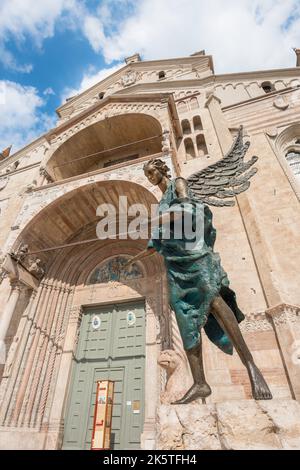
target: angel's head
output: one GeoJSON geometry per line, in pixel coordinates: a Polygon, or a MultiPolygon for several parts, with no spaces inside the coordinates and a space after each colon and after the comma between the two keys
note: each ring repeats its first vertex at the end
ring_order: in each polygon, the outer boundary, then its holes
{"type": "Polygon", "coordinates": [[[143,167],[145,175],[148,179],[153,185],[158,185],[165,178],[170,179],[169,171],[170,171],[168,167],[165,163],[165,162],[159,159],[151,159],[143,167]]]}

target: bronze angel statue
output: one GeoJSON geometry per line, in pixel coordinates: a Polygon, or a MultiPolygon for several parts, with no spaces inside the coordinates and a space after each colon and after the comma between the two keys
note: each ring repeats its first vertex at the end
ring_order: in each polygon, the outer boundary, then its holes
{"type": "Polygon", "coordinates": [[[211,394],[211,389],[206,380],[203,365],[201,330],[204,329],[209,339],[225,353],[232,354],[234,347],[248,372],[254,399],[261,400],[271,399],[272,395],[245,342],[238,324],[243,320],[244,316],[237,304],[235,293],[230,289],[227,275],[221,265],[219,254],[214,251],[216,232],[212,223],[212,213],[208,206],[234,206],[233,197],[250,187],[250,178],[258,171],[252,166],[257,160],[257,156],[245,163],[244,158],[250,143],[243,143],[243,130],[241,126],[231,149],[224,158],[185,179],[181,177],[173,179],[169,178],[169,170],[164,161],[157,159],[152,159],[144,165],[144,172],[149,181],[160,188],[162,195],[158,210],[158,233],[151,238],[146,249],[128,262],[132,263],[156,252],[163,256],[167,274],[170,306],[174,312],[190,366],[194,382],[192,386],[181,399],[173,404],[185,404],[199,398],[205,398],[211,394]],[[203,236],[201,244],[195,244],[196,248],[190,249],[184,234],[179,238],[175,236],[175,224],[179,213],[190,213],[192,226],[195,226],[196,215],[199,210],[203,213],[203,236]],[[168,236],[164,236],[164,225],[169,222],[168,236]]]}

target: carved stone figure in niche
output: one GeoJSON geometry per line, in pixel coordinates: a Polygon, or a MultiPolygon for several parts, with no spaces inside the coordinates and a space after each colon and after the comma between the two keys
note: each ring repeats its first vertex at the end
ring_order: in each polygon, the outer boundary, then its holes
{"type": "Polygon", "coordinates": [[[41,166],[39,170],[40,176],[44,177],[46,179],[47,183],[52,183],[53,181],[53,179],[46,169],[46,168],[41,166]]]}
{"type": "Polygon", "coordinates": [[[120,282],[140,278],[144,275],[136,262],[124,269],[124,266],[127,264],[129,257],[122,256],[118,256],[107,261],[95,269],[89,280],[88,284],[96,284],[112,282],[120,282]]]}
{"type": "Polygon", "coordinates": [[[12,254],[17,261],[22,262],[24,261],[29,251],[29,248],[27,244],[21,244],[17,251],[17,252],[12,253],[12,254]]]}
{"type": "Polygon", "coordinates": [[[171,148],[170,139],[170,133],[167,129],[163,131],[162,138],[162,151],[163,153],[167,153],[169,152],[171,148]]]}
{"type": "Polygon", "coordinates": [[[193,377],[194,383],[184,396],[173,404],[188,403],[198,398],[205,398],[211,394],[211,389],[206,380],[203,365],[201,331],[203,327],[209,339],[226,354],[233,354],[233,346],[247,370],[251,384],[253,397],[258,400],[272,399],[272,395],[245,342],[238,324],[245,318],[237,304],[235,293],[229,287],[229,280],[221,264],[219,254],[214,252],[216,232],[212,224],[212,213],[207,205],[222,206],[234,206],[233,197],[247,189],[250,184],[249,179],[258,171],[251,166],[258,160],[255,156],[248,162],[244,163],[244,157],[250,144],[244,144],[242,127],[239,132],[231,149],[223,159],[190,176],[187,180],[183,178],[170,179],[168,166],[162,160],[152,159],[144,165],[144,172],[150,183],[160,188],[163,194],[159,206],[156,231],[148,243],[148,248],[132,259],[131,263],[157,252],[163,256],[167,273],[170,307],[174,311],[193,377]],[[187,237],[185,229],[178,238],[178,219],[181,227],[187,219],[190,229],[187,237]],[[191,249],[190,235],[194,230],[194,245],[191,249]],[[197,225],[201,214],[201,224],[197,225]]]}
{"type": "Polygon", "coordinates": [[[39,279],[42,279],[45,274],[45,271],[44,266],[41,260],[37,258],[36,260],[31,260],[31,262],[28,271],[29,269],[29,272],[39,279]]]}

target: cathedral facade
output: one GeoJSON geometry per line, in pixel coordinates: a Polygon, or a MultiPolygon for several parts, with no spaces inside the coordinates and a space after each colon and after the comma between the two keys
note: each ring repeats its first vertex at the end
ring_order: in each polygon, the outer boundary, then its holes
{"type": "MultiPolygon", "coordinates": [[[[115,384],[112,441],[113,449],[158,449],[158,413],[161,406],[187,387],[190,377],[175,318],[169,308],[165,269],[158,253],[127,269],[124,264],[146,247],[148,240],[125,236],[131,220],[125,205],[141,204],[150,210],[160,200],[160,191],[144,177],[143,165],[153,157],[166,161],[173,177],[189,175],[221,159],[229,150],[240,126],[251,145],[245,160],[257,155],[257,171],[247,191],[235,197],[235,206],[212,208],[217,235],[216,247],[245,316],[241,329],[257,364],[265,376],[275,400],[300,400],[300,301],[299,278],[300,252],[300,66],[294,68],[218,75],[214,72],[213,58],[200,51],[188,57],[143,62],[138,54],[126,59],[124,67],[82,93],[67,100],[58,110],[57,126],[13,155],[0,157],[0,241],[1,245],[0,310],[0,449],[90,449],[92,434],[97,380],[112,380],[115,384]],[[122,236],[98,240],[96,230],[100,215],[96,208],[105,204],[116,208],[117,225],[122,236]]],[[[251,400],[251,390],[247,374],[237,354],[227,357],[204,338],[204,359],[207,378],[213,392],[206,404],[251,400]]]]}

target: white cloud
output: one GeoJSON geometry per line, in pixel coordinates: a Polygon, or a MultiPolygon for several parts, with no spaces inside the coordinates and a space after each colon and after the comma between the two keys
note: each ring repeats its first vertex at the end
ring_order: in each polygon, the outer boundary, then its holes
{"type": "MultiPolygon", "coordinates": [[[[292,67],[296,64],[292,47],[300,44],[300,0],[226,0],[226,6],[224,0],[159,0],[142,0],[136,2],[117,1],[118,3],[135,5],[134,12],[122,21],[118,20],[109,33],[105,29],[105,23],[99,15],[85,25],[83,31],[94,50],[103,54],[108,64],[139,51],[146,60],[183,56],[188,55],[195,51],[205,48],[207,53],[213,55],[217,73],[283,67],[292,67]]],[[[116,8],[116,0],[106,3],[111,9],[116,8]]]]}
{"type": "Polygon", "coordinates": [[[55,94],[54,90],[50,87],[46,88],[43,92],[43,95],[47,96],[51,95],[55,95],[55,94]]]}
{"type": "Polygon", "coordinates": [[[90,43],[95,52],[99,52],[104,46],[106,40],[102,23],[98,18],[89,15],[84,18],[83,25],[83,32],[90,43]]]}
{"type": "Polygon", "coordinates": [[[32,70],[30,64],[18,64],[7,48],[7,41],[12,37],[21,43],[28,35],[40,46],[45,38],[53,36],[58,22],[66,28],[72,28],[75,34],[83,34],[95,52],[103,54],[108,65],[138,51],[142,54],[145,60],[183,56],[205,48],[207,53],[213,55],[217,72],[221,72],[293,66],[296,62],[291,48],[300,44],[300,0],[218,0],[110,0],[100,0],[92,9],[88,0],[43,0],[39,2],[35,0],[0,0],[0,60],[8,67],[24,72],[32,70]]]}
{"type": "Polygon", "coordinates": [[[30,72],[32,68],[31,64],[19,65],[13,55],[9,52],[7,44],[10,38],[20,43],[28,36],[35,41],[37,46],[41,46],[43,40],[54,35],[56,21],[66,13],[73,15],[72,11],[77,12],[75,5],[77,0],[44,0],[40,1],[32,0],[0,0],[0,61],[8,68],[22,72],[30,72]]]}
{"type": "MultiPolygon", "coordinates": [[[[23,72],[30,72],[32,68],[31,64],[19,63],[7,46],[12,38],[18,44],[22,44],[28,38],[41,48],[44,39],[54,36],[58,24],[65,28],[72,28],[72,33],[83,35],[96,53],[102,54],[108,66],[100,71],[89,67],[78,86],[63,92],[64,97],[77,94],[93,85],[123,66],[123,59],[138,51],[145,60],[185,56],[202,49],[213,56],[217,74],[271,68],[294,67],[296,60],[292,47],[300,47],[300,0],[292,0],[205,0],[99,0],[98,7],[92,10],[87,0],[0,0],[0,61],[9,68],[23,72]]],[[[13,143],[18,147],[53,125],[55,119],[42,112],[43,101],[35,88],[22,86],[16,83],[0,81],[0,148],[13,143]]],[[[44,96],[51,94],[51,89],[44,90],[44,96]]]]}
{"type": "Polygon", "coordinates": [[[13,144],[13,151],[15,151],[27,143],[28,143],[55,125],[54,116],[52,117],[42,112],[41,108],[44,106],[44,100],[38,94],[37,90],[33,87],[25,86],[9,81],[0,81],[0,150],[12,144],[13,144]]]}

